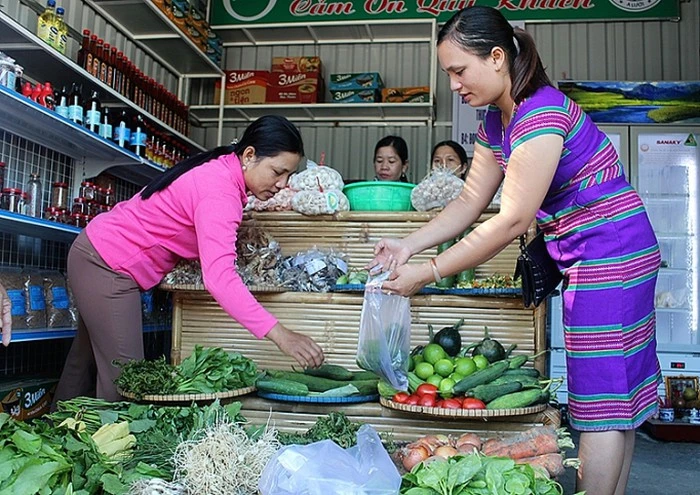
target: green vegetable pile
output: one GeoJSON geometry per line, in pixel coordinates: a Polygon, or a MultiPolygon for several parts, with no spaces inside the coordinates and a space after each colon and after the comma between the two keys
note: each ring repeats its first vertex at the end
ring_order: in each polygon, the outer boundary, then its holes
{"type": "Polygon", "coordinates": [[[438,458],[429,463],[420,463],[414,467],[412,471],[402,477],[401,495],[563,495],[563,489],[560,484],[525,464],[517,464],[511,459],[495,457],[485,457],[478,454],[472,454],[464,456],[455,456],[448,459],[438,458]]]}
{"type": "Polygon", "coordinates": [[[258,375],[257,366],[253,361],[236,352],[227,352],[220,348],[207,348],[197,345],[193,353],[178,366],[173,366],[165,362],[164,358],[149,361],[141,360],[124,363],[113,363],[121,368],[121,372],[115,383],[122,391],[133,393],[138,399],[148,394],[185,394],[222,392],[252,386],[258,375]]]}

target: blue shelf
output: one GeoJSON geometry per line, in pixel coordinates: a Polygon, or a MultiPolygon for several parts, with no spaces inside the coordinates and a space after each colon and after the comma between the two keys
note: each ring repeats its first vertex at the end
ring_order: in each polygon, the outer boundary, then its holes
{"type": "Polygon", "coordinates": [[[67,242],[72,242],[82,229],[68,225],[15,213],[4,210],[0,210],[0,231],[11,234],[24,235],[49,240],[67,242]]]}
{"type": "MultiPolygon", "coordinates": [[[[76,332],[76,328],[63,327],[65,328],[51,328],[29,329],[13,330],[11,342],[22,342],[71,338],[75,336],[76,332]]],[[[149,325],[144,325],[143,332],[147,333],[167,331],[171,329],[170,325],[162,325],[153,324],[149,325]]]]}

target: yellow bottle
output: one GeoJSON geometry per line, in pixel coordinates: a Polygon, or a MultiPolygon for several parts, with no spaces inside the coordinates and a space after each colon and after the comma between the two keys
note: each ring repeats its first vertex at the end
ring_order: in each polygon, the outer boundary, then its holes
{"type": "Polygon", "coordinates": [[[64,10],[61,6],[56,9],[56,21],[55,25],[57,32],[57,38],[54,47],[58,51],[62,54],[65,54],[68,37],[68,28],[64,20],[64,10]]]}
{"type": "Polygon", "coordinates": [[[54,29],[56,20],[55,11],[55,0],[48,0],[47,5],[43,13],[38,17],[37,35],[39,38],[51,46],[55,46],[57,38],[57,30],[54,29]]]}

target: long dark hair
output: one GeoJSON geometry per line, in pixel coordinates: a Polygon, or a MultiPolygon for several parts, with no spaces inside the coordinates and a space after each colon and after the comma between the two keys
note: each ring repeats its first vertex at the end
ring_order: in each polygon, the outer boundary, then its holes
{"type": "Polygon", "coordinates": [[[464,148],[458,143],[452,140],[446,140],[437,143],[433,148],[431,154],[431,163],[435,158],[435,154],[438,148],[445,146],[450,147],[458,156],[460,161],[460,165],[465,165],[465,169],[459,177],[464,180],[468,173],[470,166],[468,159],[468,156],[464,148]]]}
{"type": "Polygon", "coordinates": [[[375,147],[374,153],[375,157],[380,148],[390,146],[394,148],[402,162],[404,165],[408,160],[408,147],[406,141],[402,137],[390,135],[383,138],[378,141],[375,147]]]}
{"type": "Polygon", "coordinates": [[[183,174],[196,167],[221,156],[234,153],[238,155],[251,145],[255,150],[255,156],[258,158],[273,157],[283,152],[289,152],[304,156],[303,140],[298,129],[283,116],[267,115],[259,118],[249,125],[240,139],[237,143],[220,147],[189,157],[176,165],[149,183],[141,193],[141,199],[147,199],[155,193],[164,189],[183,174]]]}
{"type": "Polygon", "coordinates": [[[512,27],[498,9],[486,6],[472,6],[459,11],[441,28],[437,40],[438,45],[447,40],[483,59],[487,58],[495,47],[501,47],[507,55],[512,86],[511,96],[515,102],[520,102],[542,86],[553,86],[546,73],[536,48],[534,40],[526,31],[512,27]]]}

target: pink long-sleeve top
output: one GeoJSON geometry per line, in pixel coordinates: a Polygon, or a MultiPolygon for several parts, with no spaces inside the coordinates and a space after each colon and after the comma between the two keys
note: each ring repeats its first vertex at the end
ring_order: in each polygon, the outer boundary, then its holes
{"type": "Polygon", "coordinates": [[[155,287],[180,259],[200,259],[205,287],[226,312],[258,338],[263,338],[278,321],[256,301],[235,270],[237,231],[243,217],[243,208],[247,201],[246,188],[239,158],[234,154],[223,156],[194,168],[173,181],[168,187],[144,201],[138,194],[129,200],[118,203],[112,211],[97,216],[86,228],[86,235],[110,268],[132,277],[143,290],[155,287]]]}

